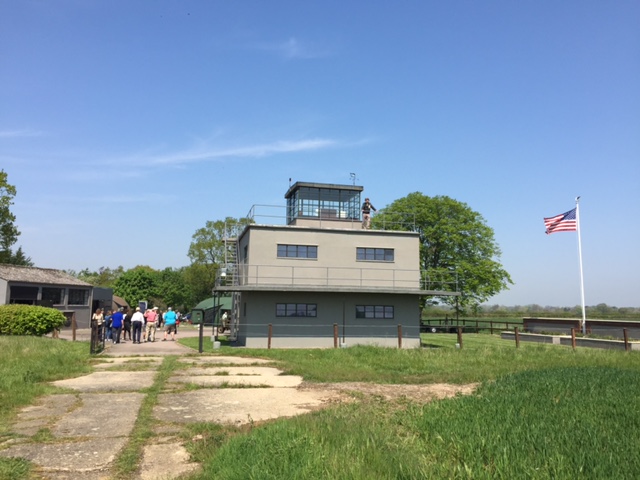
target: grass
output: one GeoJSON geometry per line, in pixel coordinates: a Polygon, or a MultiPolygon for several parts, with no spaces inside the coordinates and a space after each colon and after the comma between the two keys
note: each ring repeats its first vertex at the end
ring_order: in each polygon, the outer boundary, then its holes
{"type": "MultiPolygon", "coordinates": [[[[463,334],[463,349],[456,349],[457,338],[456,334],[428,334],[424,337],[429,348],[403,350],[362,346],[355,346],[343,349],[242,349],[224,346],[214,351],[210,342],[205,342],[206,352],[218,355],[231,355],[250,356],[273,360],[286,374],[303,376],[306,382],[367,382],[393,384],[451,383],[460,384],[488,381],[509,373],[555,367],[594,366],[606,366],[640,369],[640,355],[586,348],[579,348],[575,351],[567,347],[522,342],[517,350],[514,342],[500,339],[499,335],[473,334],[463,334]]],[[[197,338],[190,338],[180,341],[186,345],[197,348],[197,338]]]]}
{"type": "MultiPolygon", "coordinates": [[[[90,363],[89,344],[85,342],[69,342],[43,337],[15,336],[0,336],[0,403],[2,410],[0,417],[0,443],[10,439],[10,426],[20,408],[32,404],[38,396],[53,392],[55,388],[44,383],[87,373],[91,370],[90,363]]],[[[25,460],[0,458],[0,479],[14,479],[27,478],[31,471],[31,464],[25,460]]]]}
{"type": "Polygon", "coordinates": [[[487,383],[475,395],[444,400],[424,405],[407,402],[392,403],[372,400],[325,410],[252,428],[247,434],[227,437],[217,429],[192,445],[193,452],[204,464],[203,472],[189,477],[194,480],[213,478],[236,479],[397,479],[450,478],[473,479],[565,479],[582,478],[605,479],[634,479],[640,472],[640,432],[637,428],[640,392],[640,372],[607,367],[579,367],[575,368],[556,368],[508,375],[487,383]]]}
{"type": "MultiPolygon", "coordinates": [[[[203,463],[203,471],[188,477],[194,480],[209,478],[234,479],[420,479],[424,478],[503,479],[639,478],[640,470],[640,356],[635,352],[616,351],[524,343],[516,350],[514,342],[487,335],[463,334],[463,349],[456,349],[457,335],[424,335],[427,348],[404,350],[358,346],[341,349],[286,350],[236,349],[226,346],[212,352],[210,340],[204,343],[210,354],[249,356],[268,359],[287,373],[301,375],[308,381],[323,382],[357,381],[394,384],[459,383],[482,382],[476,394],[422,404],[408,400],[390,401],[364,395],[358,402],[338,405],[306,415],[239,427],[202,423],[184,427],[183,436],[194,459],[203,463]]],[[[6,432],[16,410],[52,389],[41,382],[77,375],[89,371],[88,345],[41,338],[0,338],[0,400],[9,404],[0,420],[6,432]]],[[[146,395],[128,443],[116,459],[113,478],[131,478],[138,469],[143,445],[155,434],[152,428],[154,407],[170,374],[181,366],[175,357],[166,357],[146,395]]],[[[29,477],[30,463],[9,459],[0,461],[0,478],[21,479],[29,477]]],[[[198,338],[181,340],[186,344],[197,347],[198,338]]]]}

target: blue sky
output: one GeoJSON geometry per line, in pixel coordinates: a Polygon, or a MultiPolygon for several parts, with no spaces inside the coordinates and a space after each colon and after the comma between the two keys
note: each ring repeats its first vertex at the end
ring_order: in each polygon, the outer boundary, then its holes
{"type": "Polygon", "coordinates": [[[157,268],[187,266],[191,235],[208,220],[244,216],[254,204],[282,205],[290,180],[351,184],[351,171],[378,209],[414,191],[459,199],[484,216],[503,251],[501,260],[516,284],[488,302],[506,304],[576,305],[581,302],[577,238],[575,233],[544,234],[543,218],[572,209],[579,194],[586,303],[640,307],[640,5],[638,1],[412,1],[394,2],[334,1],[248,1],[0,0],[0,165],[18,191],[13,208],[21,234],[18,243],[39,267],[70,269],[147,265],[157,268]]]}

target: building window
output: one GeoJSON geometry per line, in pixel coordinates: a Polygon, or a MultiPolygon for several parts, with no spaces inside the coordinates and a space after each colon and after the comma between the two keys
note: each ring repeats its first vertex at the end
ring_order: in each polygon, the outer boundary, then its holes
{"type": "Polygon", "coordinates": [[[64,288],[42,287],[42,300],[43,304],[49,303],[52,305],[60,305],[64,304],[64,288]]]}
{"type": "Polygon", "coordinates": [[[317,304],[288,303],[286,304],[280,303],[276,305],[276,317],[317,317],[317,304]]]}
{"type": "Polygon", "coordinates": [[[356,305],[356,318],[364,318],[387,319],[394,319],[394,306],[370,305],[356,305]]]}
{"type": "Polygon", "coordinates": [[[373,248],[357,247],[356,252],[356,259],[359,261],[369,261],[390,262],[394,262],[394,249],[378,248],[373,248]]]}
{"type": "Polygon", "coordinates": [[[89,291],[84,289],[69,289],[69,298],[68,305],[88,305],[89,291]]]}
{"type": "Polygon", "coordinates": [[[19,304],[36,305],[39,287],[17,286],[10,286],[10,303],[15,304],[19,304]]]}
{"type": "Polygon", "coordinates": [[[317,259],[317,251],[318,247],[310,245],[295,245],[277,244],[277,256],[280,258],[298,258],[317,259]]]}

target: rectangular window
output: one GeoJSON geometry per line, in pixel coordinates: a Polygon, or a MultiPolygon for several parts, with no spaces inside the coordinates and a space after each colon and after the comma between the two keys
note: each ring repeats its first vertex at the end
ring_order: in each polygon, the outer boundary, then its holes
{"type": "Polygon", "coordinates": [[[356,252],[356,259],[359,261],[367,261],[390,262],[394,262],[394,249],[379,248],[375,248],[357,247],[356,252]]]}
{"type": "Polygon", "coordinates": [[[394,306],[368,305],[356,305],[356,318],[364,318],[387,319],[394,319],[394,306]]]}
{"type": "Polygon", "coordinates": [[[84,289],[69,289],[69,298],[68,305],[88,305],[89,291],[84,289]]]}
{"type": "Polygon", "coordinates": [[[42,287],[42,303],[50,303],[53,305],[60,305],[64,303],[64,289],[62,288],[42,287]]]}
{"type": "Polygon", "coordinates": [[[311,304],[291,303],[283,304],[285,303],[276,304],[276,317],[317,317],[317,304],[311,304]]]}
{"type": "Polygon", "coordinates": [[[298,258],[317,259],[317,251],[318,247],[310,245],[295,245],[277,244],[277,256],[280,258],[298,258]]]}

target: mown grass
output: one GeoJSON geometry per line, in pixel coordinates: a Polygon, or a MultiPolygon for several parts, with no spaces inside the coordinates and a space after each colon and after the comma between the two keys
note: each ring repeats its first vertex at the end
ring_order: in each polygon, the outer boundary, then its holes
{"type": "MultiPolygon", "coordinates": [[[[211,349],[211,342],[205,342],[209,352],[221,355],[253,356],[278,362],[278,367],[287,374],[303,376],[306,382],[368,382],[394,384],[450,383],[459,384],[480,382],[494,379],[501,375],[528,370],[554,367],[591,366],[606,366],[640,369],[640,354],[580,348],[575,351],[568,347],[528,343],[522,343],[517,350],[514,342],[500,339],[498,335],[474,334],[463,334],[463,349],[456,349],[457,336],[453,334],[433,334],[424,336],[429,348],[407,349],[380,348],[364,346],[335,349],[243,349],[224,347],[215,351],[211,349]]],[[[180,342],[197,349],[197,338],[188,338],[180,342]]]]}
{"type": "Polygon", "coordinates": [[[484,384],[475,395],[438,401],[424,405],[410,402],[389,403],[375,399],[254,427],[248,434],[226,437],[218,427],[209,435],[201,428],[201,438],[192,445],[193,455],[204,463],[203,471],[189,478],[196,480],[213,478],[234,479],[414,479],[437,478],[486,479],[570,479],[581,478],[604,479],[635,479],[640,473],[640,431],[637,427],[640,407],[640,372],[609,367],[572,367],[523,372],[508,375],[484,384]]]}
{"type": "MultiPolygon", "coordinates": [[[[613,351],[522,343],[520,348],[496,336],[464,334],[462,349],[456,349],[456,335],[425,335],[428,348],[404,350],[358,346],[343,349],[281,350],[221,348],[214,354],[251,356],[273,360],[285,373],[302,375],[307,381],[324,382],[359,381],[383,383],[483,383],[474,395],[420,404],[409,400],[389,401],[364,396],[358,403],[338,405],[306,415],[239,428],[208,424],[187,426],[184,435],[194,459],[203,463],[203,471],[189,478],[254,479],[371,479],[407,479],[440,478],[491,479],[640,478],[640,355],[636,352],[613,351]]],[[[51,390],[43,382],[89,372],[88,345],[47,339],[0,337],[0,400],[13,402],[7,411],[10,418],[20,406],[32,403],[35,396],[51,390]]],[[[166,358],[152,387],[148,391],[129,442],[115,462],[114,478],[131,478],[138,467],[143,444],[152,436],[153,408],[165,382],[178,365],[174,357],[166,358]]],[[[0,460],[0,478],[29,478],[29,463],[18,460],[0,460]]],[[[197,348],[197,338],[182,341],[197,348]]],[[[0,421],[6,430],[9,420],[3,415],[0,421]]]]}
{"type": "MultiPolygon", "coordinates": [[[[87,342],[69,342],[43,337],[17,336],[0,336],[0,403],[2,410],[0,417],[0,443],[8,438],[10,425],[19,409],[32,403],[37,397],[53,391],[53,387],[49,386],[45,382],[76,376],[90,371],[89,346],[87,342]]],[[[0,478],[5,479],[27,478],[31,469],[29,462],[22,460],[0,458],[0,478]]]]}

